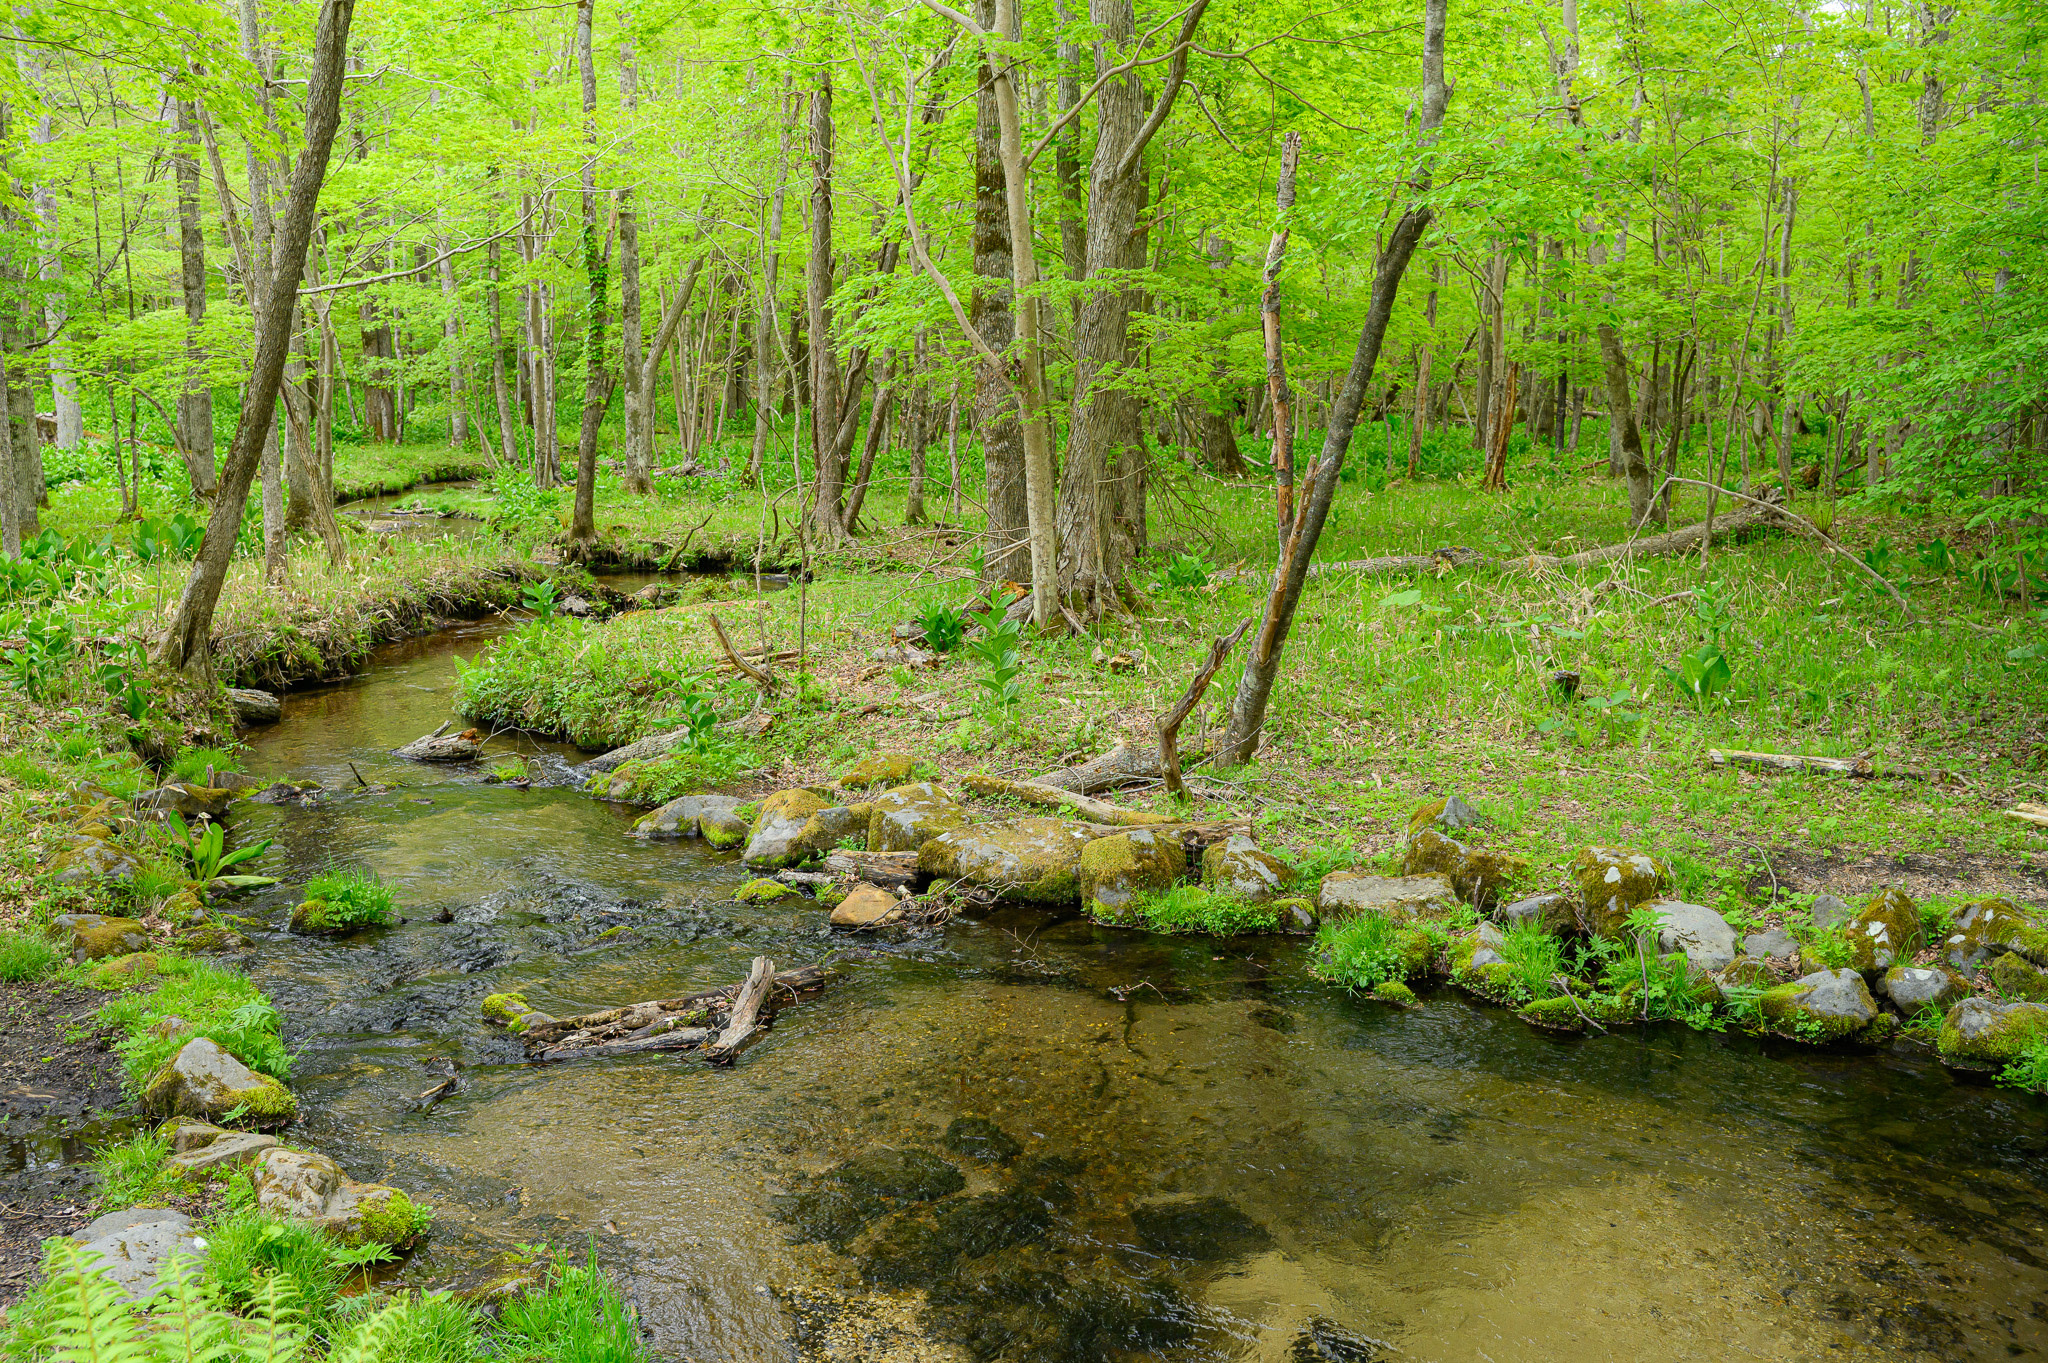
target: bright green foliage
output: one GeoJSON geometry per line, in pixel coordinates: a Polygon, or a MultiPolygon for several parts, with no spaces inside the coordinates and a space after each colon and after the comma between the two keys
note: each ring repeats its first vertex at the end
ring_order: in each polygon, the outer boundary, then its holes
{"type": "Polygon", "coordinates": [[[1174,555],[1166,564],[1158,587],[1177,593],[1188,593],[1202,590],[1208,586],[1216,565],[1196,555],[1183,552],[1174,555]]]}
{"type": "Polygon", "coordinates": [[[942,653],[950,652],[959,647],[964,637],[968,616],[964,611],[948,603],[935,599],[925,603],[912,618],[921,631],[924,644],[932,650],[942,653]]]}
{"type": "Polygon", "coordinates": [[[193,1035],[210,1038],[249,1067],[283,1081],[289,1077],[292,1062],[278,1035],[279,1017],[267,997],[244,975],[207,960],[160,952],[161,982],[153,992],[123,994],[100,1007],[98,1020],[127,1034],[115,1047],[124,1062],[129,1088],[137,1093],[193,1035]],[[182,1020],[192,1030],[165,1036],[151,1035],[157,1023],[171,1016],[182,1020]]]}
{"type": "Polygon", "coordinates": [[[2038,1037],[2028,1042],[2019,1057],[2004,1066],[1998,1076],[1998,1082],[2039,1093],[2048,1093],[2048,1038],[2038,1037]]]}
{"type": "Polygon", "coordinates": [[[1397,924],[1383,913],[1365,913],[1338,923],[1325,923],[1319,928],[1314,947],[1317,974],[1353,989],[1370,990],[1387,981],[1404,981],[1431,970],[1450,935],[1447,925],[1436,923],[1397,924]]]}
{"type": "Polygon", "coordinates": [[[209,1227],[208,1275],[228,1305],[245,1309],[262,1299],[266,1282],[280,1282],[283,1303],[309,1322],[320,1322],[332,1310],[355,1260],[334,1240],[304,1222],[248,1209],[227,1214],[209,1227]]]}
{"type": "Polygon", "coordinates": [[[236,768],[236,757],[231,753],[221,749],[205,747],[186,747],[179,752],[172,764],[171,779],[175,782],[197,784],[203,782],[209,769],[217,771],[230,771],[236,768]]]}
{"type": "Polygon", "coordinates": [[[346,867],[331,870],[308,881],[304,891],[306,902],[321,905],[319,912],[307,914],[302,926],[315,930],[344,931],[360,927],[388,925],[397,916],[394,893],[369,869],[357,867],[346,867]]]}
{"type": "Polygon", "coordinates": [[[1019,622],[999,619],[992,614],[984,618],[982,634],[965,643],[966,651],[986,668],[986,674],[973,679],[981,690],[980,705],[989,716],[1001,722],[1009,721],[1022,699],[1022,688],[1017,679],[1023,670],[1019,651],[1023,627],[1019,622]]]}
{"type": "Polygon", "coordinates": [[[558,590],[553,580],[543,580],[526,587],[522,594],[521,605],[535,616],[537,621],[544,623],[553,619],[558,601],[558,590]]]}
{"type": "Polygon", "coordinates": [[[1160,893],[1135,895],[1131,908],[1137,919],[1154,931],[1166,933],[1202,933],[1222,937],[1275,931],[1278,926],[1278,915],[1271,905],[1255,903],[1195,885],[1175,885],[1160,893]]]}
{"type": "Polygon", "coordinates": [[[64,955],[57,945],[41,933],[28,931],[0,933],[0,981],[16,983],[34,981],[54,972],[64,964],[64,955]]]}
{"type": "Polygon", "coordinates": [[[154,1129],[140,1132],[126,1141],[103,1146],[95,1152],[94,1171],[101,1210],[111,1211],[142,1203],[154,1203],[182,1187],[183,1179],[168,1171],[165,1163],[172,1151],[168,1138],[154,1129]]]}
{"type": "Polygon", "coordinates": [[[596,1263],[594,1250],[585,1265],[564,1270],[551,1289],[506,1303],[493,1344],[498,1357],[512,1363],[638,1363],[646,1356],[639,1341],[637,1320],[616,1287],[596,1263]]]}
{"type": "Polygon", "coordinates": [[[1702,643],[1680,655],[1679,666],[1664,669],[1680,692],[1696,705],[1703,705],[1723,697],[1733,683],[1732,667],[1718,644],[1702,643]]]}
{"type": "Polygon", "coordinates": [[[1523,922],[1507,930],[1499,952],[1512,975],[1511,991],[1517,1001],[1528,1001],[1550,997],[1560,991],[1558,981],[1565,971],[1565,945],[1562,940],[1533,923],[1523,922]]]}
{"type": "Polygon", "coordinates": [[[228,851],[225,846],[225,829],[220,823],[209,822],[196,832],[190,829],[181,815],[171,812],[168,821],[179,837],[179,849],[195,886],[207,888],[249,888],[275,884],[274,878],[234,872],[234,868],[258,859],[272,846],[273,840],[266,839],[255,846],[228,851]]]}

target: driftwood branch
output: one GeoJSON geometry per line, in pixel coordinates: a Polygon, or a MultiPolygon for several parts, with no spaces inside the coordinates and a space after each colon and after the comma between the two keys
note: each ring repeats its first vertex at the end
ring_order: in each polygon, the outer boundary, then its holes
{"type": "Polygon", "coordinates": [[[2016,807],[2003,812],[2009,817],[2048,828],[2048,806],[2030,803],[2020,803],[2016,807]]]}
{"type": "Polygon", "coordinates": [[[962,783],[977,794],[1009,797],[1031,804],[1069,808],[1098,822],[1120,826],[1161,825],[1175,822],[1170,817],[1121,807],[1069,790],[1034,782],[1008,780],[1003,778],[979,775],[966,775],[962,783]]]}
{"type": "Polygon", "coordinates": [[[1192,679],[1185,694],[1171,712],[1161,719],[1159,726],[1159,757],[1166,787],[1175,797],[1185,800],[1188,794],[1182,776],[1177,747],[1178,731],[1199,701],[1232,649],[1251,627],[1255,621],[1248,616],[1233,633],[1214,640],[1203,664],[1192,679]]]}
{"type": "Polygon", "coordinates": [[[1915,614],[1913,608],[1895,586],[1860,557],[1850,552],[1831,536],[1807,519],[1789,510],[1706,481],[1679,477],[1674,474],[1665,478],[1665,485],[1676,483],[1705,488],[1771,511],[1774,515],[1803,529],[1821,543],[1825,549],[1844,558],[1887,591],[1910,620],[1915,614]]]}
{"type": "MultiPolygon", "coordinates": [[[[652,1000],[574,1016],[531,1023],[522,1036],[532,1054],[541,1061],[615,1057],[646,1052],[690,1049],[717,1041],[741,1011],[744,995],[758,984],[752,971],[747,982],[674,999],[652,1000]]],[[[807,965],[771,975],[759,983],[750,1025],[764,1029],[780,1008],[821,990],[832,974],[821,965],[807,965]]]]}
{"type": "Polygon", "coordinates": [[[470,728],[452,736],[446,732],[451,726],[452,721],[444,723],[433,732],[394,750],[394,755],[412,760],[434,762],[471,761],[478,756],[483,746],[483,740],[479,731],[470,728]]]}
{"type": "Polygon", "coordinates": [[[1789,771],[1812,771],[1844,775],[1864,779],[1880,777],[1911,780],[1937,781],[1943,778],[1941,773],[1915,767],[1888,767],[1880,770],[1866,757],[1842,758],[1729,750],[1709,750],[1709,760],[1714,765],[1789,771]]]}
{"type": "Polygon", "coordinates": [[[756,666],[744,660],[734,648],[722,623],[715,612],[709,614],[710,624],[729,663],[758,686],[764,695],[773,695],[777,688],[776,678],[766,666],[765,658],[762,666],[756,666]]]}
{"type": "Polygon", "coordinates": [[[706,1058],[711,1064],[729,1064],[765,1030],[760,1015],[773,989],[774,968],[771,960],[764,956],[754,958],[749,976],[739,992],[723,1031],[707,1049],[706,1058]]]}

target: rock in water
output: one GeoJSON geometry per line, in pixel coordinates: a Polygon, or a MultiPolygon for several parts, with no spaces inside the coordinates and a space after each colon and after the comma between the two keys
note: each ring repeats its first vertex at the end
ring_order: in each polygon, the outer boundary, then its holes
{"type": "Polygon", "coordinates": [[[1950,1010],[1939,1033],[1938,1050],[1943,1062],[1955,1068],[1978,1071],[1995,1071],[2017,1059],[2034,1044],[2048,1041],[2048,1005],[2021,1001],[1997,1003],[1977,996],[1963,999],[1950,1010]]]}
{"type": "Polygon", "coordinates": [[[1885,1039],[1896,1026],[1895,1019],[1881,1018],[1871,994],[1858,971],[1845,968],[1816,972],[1791,983],[1766,990],[1757,1003],[1772,1031],[1783,1038],[1817,1044],[1848,1040],[1875,1041],[1885,1039]]]}
{"type": "Polygon", "coordinates": [[[737,819],[735,813],[742,801],[733,796],[691,794],[672,800],[640,818],[630,831],[630,836],[652,839],[669,839],[705,837],[720,846],[729,845],[732,837],[745,837],[746,825],[737,819]]]}
{"type": "Polygon", "coordinates": [[[1736,934],[1722,916],[1707,907],[1672,900],[1656,900],[1647,906],[1659,915],[1658,948],[1660,952],[1684,952],[1690,969],[1699,974],[1712,974],[1728,967],[1737,955],[1736,934]]]}
{"type": "Polygon", "coordinates": [[[829,921],[833,927],[864,928],[879,926],[891,920],[900,914],[900,901],[887,891],[873,885],[864,883],[855,887],[831,912],[829,921]]]}
{"type": "Polygon", "coordinates": [[[828,801],[809,789],[796,788],[775,792],[762,800],[741,859],[750,867],[773,869],[794,865],[810,854],[802,843],[802,835],[812,816],[828,807],[828,801]]]}
{"type": "Polygon", "coordinates": [[[940,1141],[945,1148],[962,1157],[989,1163],[1007,1163],[1022,1151],[1020,1144],[992,1121],[983,1117],[969,1115],[954,1118],[940,1141]]]}
{"type": "Polygon", "coordinates": [[[1290,1347],[1290,1363],[1378,1363],[1391,1346],[1362,1335],[1322,1318],[1313,1318],[1301,1328],[1290,1347]]]}
{"type": "Polygon", "coordinates": [[[173,1254],[191,1259],[196,1264],[205,1258],[205,1248],[192,1233],[192,1220],[184,1213],[160,1207],[135,1207],[102,1215],[74,1237],[85,1251],[99,1255],[101,1269],[119,1287],[126,1300],[140,1300],[154,1294],[162,1267],[173,1254]]]}
{"type": "Polygon", "coordinates": [[[226,688],[225,697],[238,723],[251,726],[277,723],[281,718],[281,699],[273,693],[261,690],[242,688],[226,688]]]}
{"type": "Polygon", "coordinates": [[[1269,1248],[1272,1236],[1231,1202],[1218,1196],[1197,1199],[1138,1205],[1130,1213],[1140,1243],[1149,1250],[1170,1257],[1206,1262],[1222,1262],[1269,1248]]]}
{"type": "Polygon", "coordinates": [[[399,1247],[420,1238],[427,1219],[403,1191],[384,1185],[359,1183],[347,1178],[335,1161],[316,1153],[278,1147],[260,1152],[250,1170],[258,1208],[276,1215],[302,1220],[350,1245],[377,1242],[399,1247]]]}
{"type": "Polygon", "coordinates": [[[289,1118],[297,1109],[292,1093],[275,1079],[253,1071],[211,1039],[200,1037],[186,1043],[174,1058],[148,1082],[143,1095],[144,1108],[157,1115],[214,1118],[241,1106],[260,1118],[289,1118]]]}
{"type": "Polygon", "coordinates": [[[1084,910],[1097,921],[1119,926],[1130,923],[1132,902],[1140,894],[1166,891],[1187,872],[1186,852],[1177,838],[1144,828],[1091,840],[1082,850],[1078,864],[1077,887],[1084,910]]]}
{"type": "Polygon", "coordinates": [[[200,1122],[184,1122],[176,1127],[172,1139],[175,1152],[168,1161],[169,1167],[188,1172],[220,1168],[232,1168],[246,1166],[263,1151],[280,1144],[273,1136],[226,1129],[200,1122]]]}

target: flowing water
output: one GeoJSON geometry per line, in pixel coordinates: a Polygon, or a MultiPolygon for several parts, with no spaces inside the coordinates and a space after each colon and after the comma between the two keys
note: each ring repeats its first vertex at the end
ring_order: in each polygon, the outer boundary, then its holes
{"type": "MultiPolygon", "coordinates": [[[[237,813],[235,837],[279,840],[265,869],[294,883],[332,862],[363,864],[396,888],[410,922],[338,942],[261,934],[251,968],[285,1011],[310,1143],[433,1202],[443,1227],[403,1277],[431,1283],[487,1247],[587,1241],[621,1269],[656,1347],[690,1360],[795,1359],[802,1290],[929,1286],[939,1303],[924,1320],[988,1357],[1218,1359],[1365,1356],[1290,1352],[1304,1322],[1325,1318],[1417,1360],[1983,1359],[2037,1356],[2047,1346],[2043,1104],[1994,1089],[1959,1085],[1925,1055],[1835,1056],[1665,1029],[1559,1041],[1447,990],[1405,1014],[1349,998],[1309,977],[1300,941],[1162,939],[1016,913],[844,954],[832,988],[794,1009],[730,1071],[671,1054],[531,1068],[512,1039],[480,1023],[478,999],[512,987],[556,1015],[734,982],[757,952],[794,965],[838,948],[816,907],[740,907],[728,895],[745,874],[730,854],[627,838],[631,814],[576,793],[564,748],[504,737],[544,778],[528,791],[483,782],[483,768],[420,768],[387,753],[449,717],[456,660],[486,646],[492,630],[473,627],[384,650],[360,678],[286,698],[284,723],[253,738],[258,774],[320,781],[336,794],[317,805],[237,813]],[[958,1158],[966,1186],[923,1221],[907,1213],[835,1246],[815,1241],[818,1172],[877,1149],[934,1149],[959,1116],[987,1117],[1022,1148],[1008,1164],[958,1158]],[[453,1062],[462,1087],[429,1111],[413,1109],[453,1062]]],[[[280,891],[261,911],[281,920],[291,900],[280,891]]]]}

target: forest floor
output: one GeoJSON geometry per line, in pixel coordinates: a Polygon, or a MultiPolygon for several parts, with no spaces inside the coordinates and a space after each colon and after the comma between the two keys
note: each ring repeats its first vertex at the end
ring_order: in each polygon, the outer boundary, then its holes
{"type": "MultiPolygon", "coordinates": [[[[1483,810],[1543,888],[1578,846],[1597,840],[1650,847],[1672,859],[1685,894],[1732,909],[1783,893],[1903,883],[1914,894],[2048,893],[2048,835],[2001,812],[2048,793],[2048,660],[2022,656],[2045,622],[1967,573],[1996,546],[1954,521],[1800,493],[1796,506],[1900,588],[1908,611],[1854,565],[1800,535],[1776,532],[1682,557],[1646,557],[1584,569],[1444,569],[1391,576],[1336,572],[1314,580],[1299,612],[1258,762],[1201,780],[1204,807],[1250,817],[1281,846],[1345,847],[1362,862],[1388,852],[1412,807],[1453,790],[1483,810]],[[1719,770],[1712,748],[1870,758],[1879,769],[1923,768],[1935,781],[1719,770]],[[1681,689],[1684,653],[1717,641],[1731,669],[1724,687],[1702,700],[1681,689]],[[1578,673],[1576,699],[1552,678],[1578,673]]],[[[1154,489],[1151,554],[1136,570],[1133,610],[1077,637],[1027,639],[1015,706],[982,704],[986,668],[959,649],[907,664],[892,651],[921,610],[987,606],[976,569],[985,545],[971,494],[954,523],[942,490],[927,503],[936,523],[906,526],[899,484],[877,488],[857,540],[828,552],[796,542],[791,489],[752,490],[725,476],[663,478],[651,498],[599,478],[600,562],[644,566],[676,558],[734,575],[669,607],[519,631],[467,685],[473,718],[605,748],[677,727],[685,697],[700,693],[728,718],[752,708],[755,688],[725,664],[709,620],[716,613],[739,647],[774,651],[783,675],[811,678],[771,699],[768,731],[730,741],[707,772],[764,786],[814,779],[874,749],[905,750],[947,771],[1034,775],[1124,740],[1146,745],[1211,641],[1260,611],[1273,551],[1264,486],[1181,470],[1154,489]],[[793,589],[754,573],[808,563],[793,589]]],[[[569,498],[503,479],[413,489],[396,507],[424,512],[334,568],[304,549],[287,594],[264,590],[252,566],[237,564],[216,629],[224,668],[244,684],[279,685],[347,672],[373,642],[517,605],[540,574],[565,578],[561,593],[592,586],[561,560],[569,498]]],[[[1325,562],[1462,547],[1490,555],[1565,554],[1629,537],[1620,485],[1569,460],[1523,468],[1508,494],[1481,492],[1469,476],[1404,482],[1365,464],[1341,493],[1318,557],[1325,562]]],[[[341,451],[336,481],[350,483],[457,462],[445,447],[341,451]]],[[[1233,658],[1181,733],[1183,751],[1201,753],[1220,733],[1239,658],[1233,658]]],[[[1701,518],[1705,494],[1687,487],[1673,500],[1672,525],[1701,518]]],[[[148,588],[142,622],[175,599],[175,573],[148,588]]],[[[81,530],[60,492],[56,521],[81,530]]]]}

